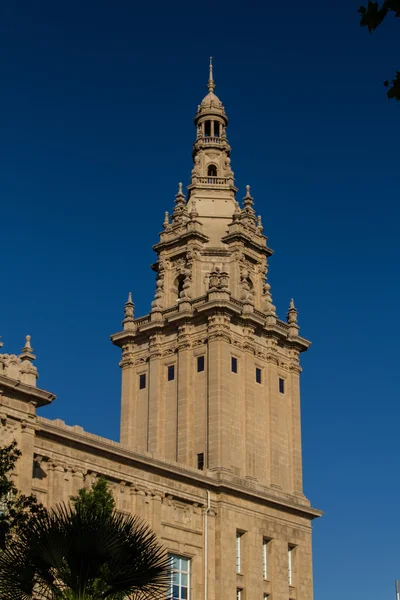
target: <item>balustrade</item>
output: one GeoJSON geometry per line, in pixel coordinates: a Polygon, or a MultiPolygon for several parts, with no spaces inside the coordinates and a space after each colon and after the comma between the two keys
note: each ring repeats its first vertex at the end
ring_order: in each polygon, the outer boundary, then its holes
{"type": "Polygon", "coordinates": [[[202,141],[207,144],[221,144],[222,142],[221,138],[217,137],[205,136],[202,141]]]}
{"type": "Polygon", "coordinates": [[[217,185],[223,185],[228,184],[229,180],[228,178],[224,178],[211,176],[206,176],[208,177],[199,177],[197,178],[199,183],[217,185]]]}

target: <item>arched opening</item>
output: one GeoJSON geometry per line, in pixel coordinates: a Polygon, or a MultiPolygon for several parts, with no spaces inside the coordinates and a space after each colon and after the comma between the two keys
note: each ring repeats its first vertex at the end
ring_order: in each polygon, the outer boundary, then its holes
{"type": "Polygon", "coordinates": [[[217,177],[217,169],[216,165],[212,164],[208,166],[207,175],[210,177],[217,177]]]}
{"type": "Polygon", "coordinates": [[[214,137],[219,137],[220,135],[220,123],[218,121],[214,121],[214,137]]]}
{"type": "Polygon", "coordinates": [[[204,125],[204,136],[206,137],[210,137],[211,135],[211,121],[206,121],[204,125]]]}
{"type": "Polygon", "coordinates": [[[177,301],[180,297],[180,295],[183,290],[184,280],[185,282],[185,276],[181,274],[176,279],[174,283],[174,285],[177,301]]]}

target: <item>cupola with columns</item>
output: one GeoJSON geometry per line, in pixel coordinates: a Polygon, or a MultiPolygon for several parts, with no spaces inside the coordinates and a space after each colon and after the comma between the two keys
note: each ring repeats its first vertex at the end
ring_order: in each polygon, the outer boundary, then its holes
{"type": "Polygon", "coordinates": [[[228,119],[223,104],[216,95],[211,61],[207,93],[195,115],[196,137],[192,152],[194,165],[186,198],[180,182],[172,215],[166,211],[159,242],[153,247],[158,257],[152,267],[156,274],[156,289],[149,314],[135,319],[131,293],[126,304],[122,331],[112,336],[113,343],[122,348],[122,393],[121,442],[133,448],[154,453],[164,458],[195,466],[199,456],[204,467],[218,472],[221,477],[237,476],[302,496],[302,480],[299,402],[299,354],[311,344],[299,335],[298,316],[292,299],[285,323],[278,319],[267,277],[268,259],[272,254],[248,184],[241,206],[236,199],[236,189],[230,158],[231,149],[227,140],[228,119]],[[284,408],[281,397],[283,388],[286,396],[284,408]]]}

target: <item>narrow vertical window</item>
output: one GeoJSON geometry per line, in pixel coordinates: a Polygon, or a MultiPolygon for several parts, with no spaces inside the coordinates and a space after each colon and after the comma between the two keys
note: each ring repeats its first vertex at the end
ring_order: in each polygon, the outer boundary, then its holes
{"type": "Polygon", "coordinates": [[[231,359],[231,369],[233,373],[237,373],[238,371],[238,369],[237,358],[233,357],[231,359]]]}
{"type": "Polygon", "coordinates": [[[263,600],[268,600],[270,596],[269,594],[265,593],[263,595],[263,600]]]}
{"type": "Polygon", "coordinates": [[[242,590],[241,588],[237,588],[236,593],[236,600],[242,600],[242,590]]]}
{"type": "Polygon", "coordinates": [[[215,121],[214,122],[214,137],[219,137],[220,135],[220,126],[219,122],[215,121]]]}
{"type": "Polygon", "coordinates": [[[172,600],[189,600],[190,590],[190,560],[186,558],[174,555],[169,555],[170,563],[170,581],[168,597],[172,600]]]}
{"type": "Polygon", "coordinates": [[[145,389],[146,387],[146,374],[140,374],[139,379],[139,389],[145,389]]]}
{"type": "Polygon", "coordinates": [[[204,468],[204,453],[200,453],[198,454],[197,455],[197,467],[199,470],[203,470],[204,468]]]}
{"type": "Polygon", "coordinates": [[[170,381],[174,380],[175,376],[175,366],[173,365],[169,365],[168,368],[168,381],[170,381]]]}
{"type": "Polygon", "coordinates": [[[294,579],[293,575],[294,571],[294,553],[295,547],[290,545],[289,544],[288,551],[288,581],[289,585],[293,585],[293,581],[294,579]]]}
{"type": "Polygon", "coordinates": [[[262,373],[260,368],[256,368],[256,382],[260,384],[262,383],[262,373]]]}
{"type": "Polygon", "coordinates": [[[241,573],[241,549],[242,535],[239,531],[236,534],[236,573],[241,573]]]}
{"type": "Polygon", "coordinates": [[[210,137],[211,135],[211,121],[207,121],[205,122],[204,133],[205,137],[210,137]]]}
{"type": "Polygon", "coordinates": [[[204,364],[205,366],[204,356],[201,356],[197,357],[197,372],[201,372],[204,371],[204,364]]]}
{"type": "Polygon", "coordinates": [[[263,577],[264,579],[268,579],[268,546],[269,540],[267,539],[263,539],[262,556],[262,565],[263,577]]]}
{"type": "Polygon", "coordinates": [[[285,380],[283,378],[279,378],[279,392],[283,394],[285,393],[285,380]]]}

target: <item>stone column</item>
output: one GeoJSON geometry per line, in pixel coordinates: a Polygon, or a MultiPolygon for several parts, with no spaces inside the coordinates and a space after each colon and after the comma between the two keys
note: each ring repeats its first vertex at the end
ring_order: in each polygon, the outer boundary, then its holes
{"type": "Polygon", "coordinates": [[[177,461],[186,464],[194,466],[194,457],[190,455],[191,448],[189,446],[190,433],[189,420],[190,411],[193,410],[192,402],[193,398],[193,394],[191,394],[190,383],[193,368],[191,359],[190,344],[190,323],[186,323],[179,327],[178,342],[177,375],[178,379],[177,384],[177,461]]]}
{"type": "Polygon", "coordinates": [[[49,468],[50,474],[50,483],[49,487],[50,499],[50,506],[54,506],[64,501],[64,485],[65,469],[65,465],[58,461],[53,461],[49,468]]]}
{"type": "Polygon", "coordinates": [[[122,369],[121,413],[120,438],[120,443],[132,448],[135,443],[134,428],[136,421],[136,416],[135,379],[135,373],[133,357],[134,345],[130,343],[123,347],[123,353],[120,365],[122,369]]]}
{"type": "Polygon", "coordinates": [[[159,539],[161,539],[162,533],[162,527],[161,523],[162,517],[161,510],[162,512],[162,505],[164,494],[155,490],[152,494],[152,506],[151,526],[153,530],[159,539]]]}
{"type": "Polygon", "coordinates": [[[18,468],[18,484],[20,492],[26,495],[30,495],[32,491],[33,462],[34,456],[35,428],[34,421],[29,421],[25,420],[21,422],[21,428],[20,449],[22,454],[18,468]]]}
{"type": "Polygon", "coordinates": [[[73,495],[77,495],[80,489],[84,487],[84,472],[76,468],[72,468],[72,491],[73,495]]]}
{"type": "Polygon", "coordinates": [[[208,416],[207,455],[206,462],[207,466],[210,470],[214,470],[221,466],[221,409],[220,400],[221,392],[220,388],[221,378],[220,341],[216,336],[210,336],[208,340],[208,349],[207,354],[208,364],[207,368],[208,384],[208,396],[207,400],[208,410],[208,416]]]}
{"type": "Polygon", "coordinates": [[[300,369],[297,358],[296,362],[291,364],[291,373],[290,377],[291,383],[291,450],[292,476],[292,484],[294,493],[303,496],[303,480],[302,457],[301,426],[300,393],[300,369]]]}
{"type": "MultiPolygon", "coordinates": [[[[256,417],[255,410],[255,374],[254,351],[251,338],[253,332],[251,328],[246,328],[244,346],[244,353],[245,371],[242,375],[245,380],[245,387],[243,413],[245,416],[245,444],[244,463],[242,469],[242,473],[247,479],[256,480],[256,454],[255,443],[256,445],[255,426],[256,417]]],[[[258,419],[262,416],[258,414],[258,419]]]]}
{"type": "Polygon", "coordinates": [[[147,449],[149,452],[161,454],[162,450],[162,437],[160,423],[160,407],[162,400],[162,393],[161,388],[163,372],[162,371],[161,357],[162,358],[160,333],[158,332],[149,338],[149,355],[148,410],[148,422],[147,449]]]}

